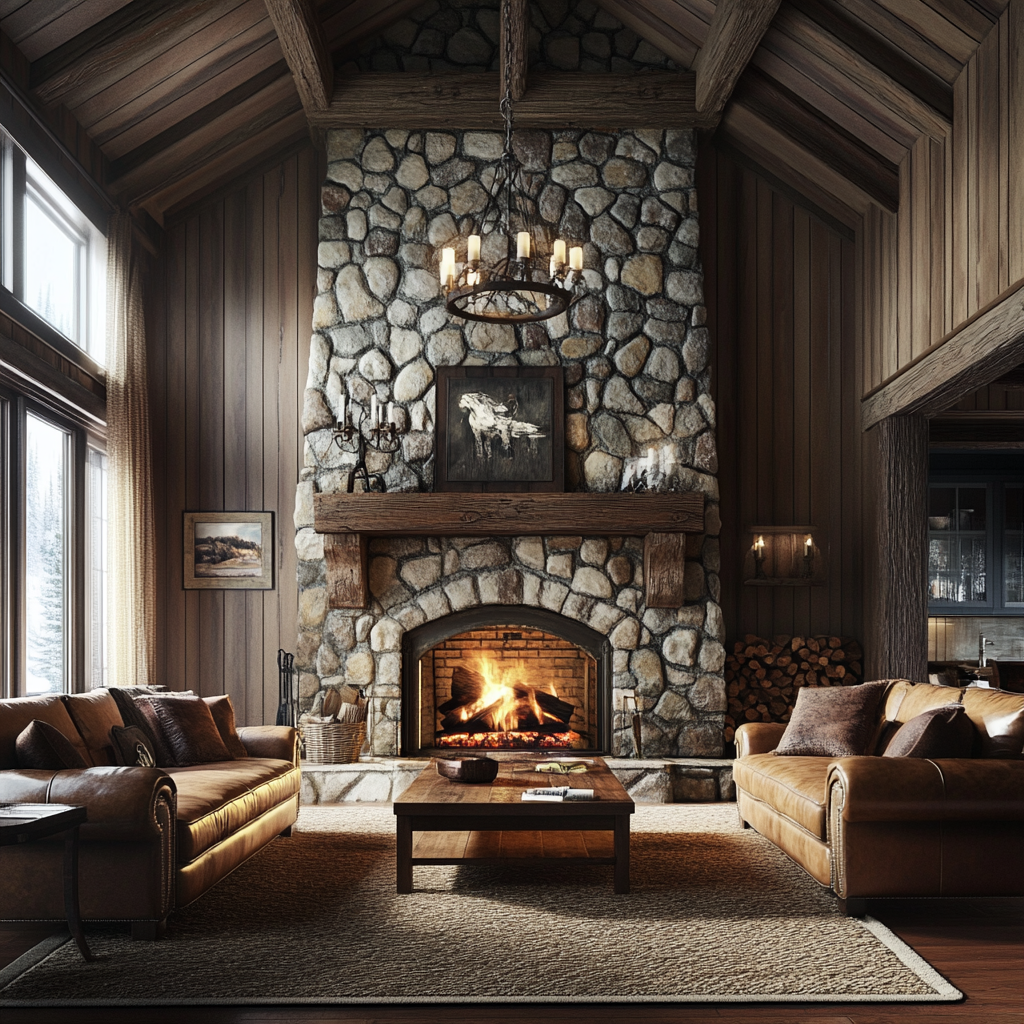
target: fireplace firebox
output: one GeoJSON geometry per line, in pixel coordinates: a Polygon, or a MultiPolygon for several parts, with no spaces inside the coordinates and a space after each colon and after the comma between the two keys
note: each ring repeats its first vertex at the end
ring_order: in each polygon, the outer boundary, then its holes
{"type": "Polygon", "coordinates": [[[586,626],[540,608],[485,606],[450,615],[407,631],[403,639],[403,686],[402,755],[409,756],[471,751],[529,750],[607,753],[610,749],[610,645],[607,638],[586,626]]]}

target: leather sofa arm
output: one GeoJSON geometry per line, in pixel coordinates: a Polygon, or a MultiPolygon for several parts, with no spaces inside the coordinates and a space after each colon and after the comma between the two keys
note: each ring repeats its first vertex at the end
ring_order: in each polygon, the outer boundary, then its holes
{"type": "Polygon", "coordinates": [[[913,821],[1024,821],[1024,761],[985,759],[950,759],[894,758],[862,756],[837,759],[830,767],[826,790],[830,804],[829,821],[835,809],[848,822],[913,821]]]}
{"type": "Polygon", "coordinates": [[[0,772],[0,800],[57,803],[86,807],[88,817],[80,832],[83,840],[136,841],[158,838],[161,831],[158,821],[157,807],[162,801],[170,804],[172,822],[176,805],[176,789],[172,779],[160,768],[103,766],[50,772],[12,769],[0,772]]]}
{"type": "Polygon", "coordinates": [[[737,757],[742,757],[754,754],[767,753],[776,748],[786,728],[785,724],[780,723],[748,722],[740,725],[736,731],[735,738],[737,757]]]}
{"type": "Polygon", "coordinates": [[[288,726],[255,726],[238,729],[238,736],[250,756],[261,758],[272,758],[289,761],[298,766],[300,761],[299,736],[295,728],[288,726]]]}

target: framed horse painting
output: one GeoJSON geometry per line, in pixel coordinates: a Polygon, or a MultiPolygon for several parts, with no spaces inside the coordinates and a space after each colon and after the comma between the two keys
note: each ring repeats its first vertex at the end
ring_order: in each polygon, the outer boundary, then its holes
{"type": "Polygon", "coordinates": [[[564,490],[564,413],[563,372],[561,367],[515,367],[459,366],[437,368],[436,491],[497,492],[560,492],[564,490]]]}

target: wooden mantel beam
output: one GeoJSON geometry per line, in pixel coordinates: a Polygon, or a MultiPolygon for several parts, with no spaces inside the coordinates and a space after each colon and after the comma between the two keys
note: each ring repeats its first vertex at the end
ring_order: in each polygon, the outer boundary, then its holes
{"type": "MultiPolygon", "coordinates": [[[[714,123],[696,110],[694,100],[695,79],[692,73],[617,74],[549,72],[530,76],[529,87],[515,109],[516,128],[710,128],[714,123]]],[[[390,123],[414,130],[449,128],[454,123],[465,129],[500,130],[503,124],[498,105],[498,75],[494,73],[445,73],[436,75],[407,72],[390,74],[369,73],[350,76],[337,84],[333,101],[326,110],[309,115],[312,128],[375,127],[390,123]]]]}
{"type": "Polygon", "coordinates": [[[512,98],[517,101],[521,100],[526,90],[527,52],[527,39],[529,31],[529,12],[527,0],[503,0],[501,8],[501,24],[499,86],[500,97],[504,97],[507,83],[510,88],[512,98]],[[504,8],[506,2],[509,6],[510,39],[506,41],[506,30],[504,8]]]}
{"type": "Polygon", "coordinates": [[[780,4],[780,0],[718,0],[705,41],[694,62],[696,77],[696,108],[699,113],[718,120],[740,76],[760,42],[780,4]]]}
{"type": "Polygon", "coordinates": [[[322,26],[310,0],[264,0],[307,117],[327,108],[332,98],[334,89],[333,65],[327,49],[322,26]]]}

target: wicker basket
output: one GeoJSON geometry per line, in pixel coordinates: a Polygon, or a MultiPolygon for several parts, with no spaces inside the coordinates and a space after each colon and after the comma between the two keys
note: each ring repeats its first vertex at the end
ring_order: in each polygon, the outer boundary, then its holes
{"type": "Polygon", "coordinates": [[[350,763],[357,761],[366,737],[366,721],[353,723],[339,722],[323,723],[306,723],[302,728],[304,738],[306,762],[312,764],[350,763]]]}

